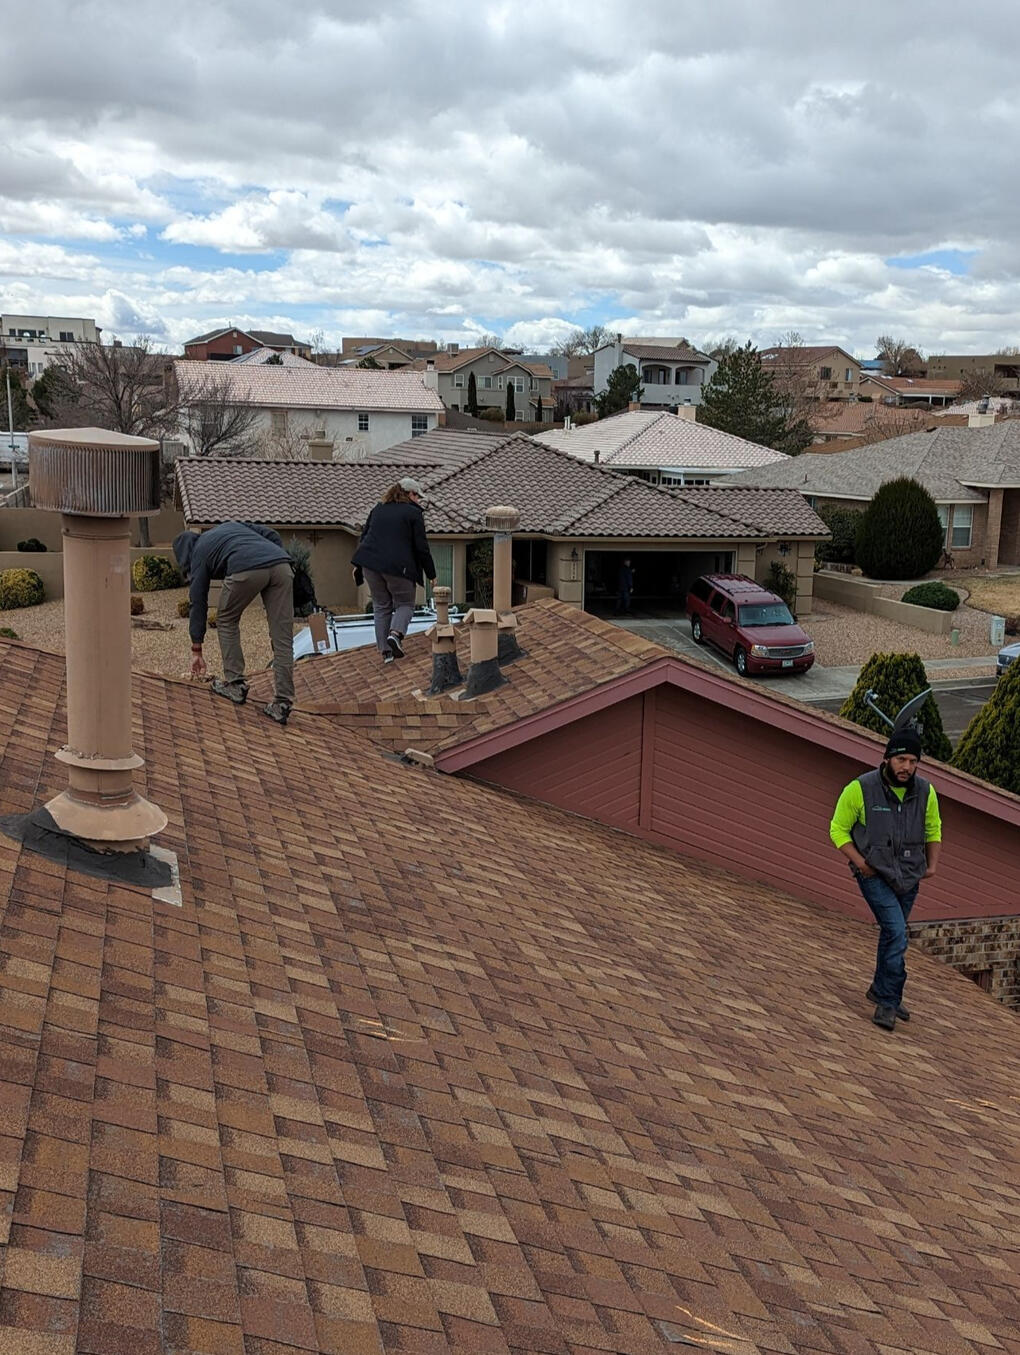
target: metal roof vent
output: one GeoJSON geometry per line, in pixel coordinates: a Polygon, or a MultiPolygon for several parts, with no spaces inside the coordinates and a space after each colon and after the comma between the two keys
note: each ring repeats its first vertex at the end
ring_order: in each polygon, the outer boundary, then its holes
{"type": "Polygon", "coordinates": [[[29,435],[29,460],[32,501],[35,508],[93,517],[124,517],[150,515],[159,512],[161,455],[159,442],[96,428],[44,430],[29,435]]]}
{"type": "Polygon", "coordinates": [[[488,508],[485,512],[484,520],[486,529],[490,531],[504,533],[512,533],[520,527],[520,513],[515,507],[507,506],[495,506],[488,508]]]}

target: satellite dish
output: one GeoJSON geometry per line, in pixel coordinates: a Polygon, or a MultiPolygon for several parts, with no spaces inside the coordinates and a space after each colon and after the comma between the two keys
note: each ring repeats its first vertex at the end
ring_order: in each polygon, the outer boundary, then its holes
{"type": "Polygon", "coordinates": [[[893,732],[900,732],[910,725],[932,692],[929,687],[913,698],[904,705],[893,721],[893,732]]]}

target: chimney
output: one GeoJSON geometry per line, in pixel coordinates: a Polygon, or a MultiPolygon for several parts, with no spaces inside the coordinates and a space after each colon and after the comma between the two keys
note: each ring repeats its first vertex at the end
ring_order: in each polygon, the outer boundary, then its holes
{"type": "Polygon", "coordinates": [[[449,607],[452,600],[452,589],[438,585],[432,592],[437,614],[437,620],[428,633],[432,641],[433,668],[431,684],[426,692],[425,696],[436,696],[452,688],[461,686],[463,682],[457,659],[455,629],[449,620],[449,607]]]}
{"type": "Polygon", "coordinates": [[[630,401],[628,404],[628,412],[632,412],[639,411],[641,407],[640,403],[636,401],[630,401]]]}
{"type": "Polygon", "coordinates": [[[332,439],[326,439],[324,430],[318,430],[314,436],[308,439],[307,446],[307,456],[309,461],[322,462],[332,462],[334,458],[334,443],[332,439]]]}
{"type": "Polygon", "coordinates": [[[484,609],[472,608],[461,623],[470,628],[470,652],[471,662],[464,690],[457,695],[460,700],[470,699],[487,693],[507,683],[500,670],[498,655],[499,642],[498,615],[494,609],[484,609]]]}
{"type": "Polygon", "coordinates": [[[975,428],[986,427],[995,424],[996,417],[994,412],[971,412],[968,417],[968,427],[975,428]]]}
{"type": "Polygon", "coordinates": [[[493,605],[498,617],[498,659],[502,666],[524,656],[516,637],[516,619],[512,610],[512,583],[513,579],[512,534],[520,525],[520,514],[514,507],[503,505],[489,508],[485,514],[485,527],[493,533],[493,605]]]}
{"type": "Polygon", "coordinates": [[[675,413],[680,419],[692,422],[697,422],[696,413],[697,407],[688,401],[676,408],[675,413]]]}
{"type": "Polygon", "coordinates": [[[600,463],[601,453],[600,449],[596,448],[593,453],[594,459],[594,464],[599,465],[600,463]]]}
{"type": "Polygon", "coordinates": [[[55,755],[68,769],[68,788],[45,806],[60,833],[102,852],[145,853],[149,837],[166,827],[167,816],[133,789],[134,775],[145,763],[132,749],[130,578],[130,517],[155,515],[160,505],[160,443],[95,428],[48,430],[29,434],[30,474],[34,507],[62,513],[68,744],[55,755]]]}

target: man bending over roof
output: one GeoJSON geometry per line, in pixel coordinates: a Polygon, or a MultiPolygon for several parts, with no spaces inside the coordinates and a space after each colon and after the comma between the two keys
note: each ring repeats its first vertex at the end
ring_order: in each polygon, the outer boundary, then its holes
{"type": "Polygon", "coordinates": [[[266,715],[282,725],[287,722],[294,699],[293,666],[293,565],[278,533],[263,525],[230,521],[201,534],[187,530],[173,539],[173,550],[184,578],[190,582],[190,608],[189,627],[192,645],[191,675],[202,676],[206,671],[202,645],[206,634],[209,587],[213,579],[224,580],[216,623],[225,677],[212,681],[213,693],[242,705],[248,694],[240,635],[240,615],[260,595],[266,612],[273,652],[275,700],[263,708],[266,715]]]}

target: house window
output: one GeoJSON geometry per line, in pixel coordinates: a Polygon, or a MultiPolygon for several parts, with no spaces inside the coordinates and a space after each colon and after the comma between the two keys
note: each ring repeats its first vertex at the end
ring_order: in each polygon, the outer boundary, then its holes
{"type": "Polygon", "coordinates": [[[358,414],[358,432],[365,432],[369,431],[369,414],[360,412],[358,414]]]}
{"type": "Polygon", "coordinates": [[[458,388],[464,388],[464,377],[463,373],[455,373],[453,385],[458,388]]]}
{"type": "Polygon", "coordinates": [[[425,434],[428,430],[428,416],[421,414],[412,414],[411,419],[411,429],[412,437],[417,437],[425,434]]]}
{"type": "Polygon", "coordinates": [[[59,340],[62,342],[74,342],[74,336],[73,332],[65,331],[60,331],[59,336],[59,340]]]}
{"type": "Polygon", "coordinates": [[[832,369],[828,366],[819,368],[819,379],[823,381],[830,380],[832,375],[832,369]]]}
{"type": "Polygon", "coordinates": [[[504,387],[504,379],[502,375],[497,376],[498,388],[501,391],[504,387]]]}
{"type": "Polygon", "coordinates": [[[516,391],[523,393],[524,387],[523,377],[517,377],[515,383],[516,391]]]}
{"type": "Polygon", "coordinates": [[[849,384],[853,382],[853,369],[847,368],[845,371],[845,382],[849,384]]]}
{"type": "Polygon", "coordinates": [[[488,375],[483,375],[481,379],[482,389],[492,390],[492,377],[488,375]]]}
{"type": "Polygon", "coordinates": [[[243,352],[243,347],[239,344],[234,344],[233,347],[233,353],[236,355],[241,355],[243,352]]]}
{"type": "Polygon", "coordinates": [[[273,410],[271,413],[271,432],[273,436],[281,437],[286,436],[287,430],[287,410],[273,410]]]}
{"type": "Polygon", "coordinates": [[[675,373],[675,379],[674,384],[679,385],[684,385],[688,384],[689,378],[689,369],[678,368],[675,373]]]}
{"type": "Polygon", "coordinates": [[[937,511],[943,534],[943,544],[948,546],[949,509],[947,505],[937,505],[937,511]]]}
{"type": "Polygon", "coordinates": [[[973,505],[955,505],[953,509],[951,543],[952,549],[965,549],[970,548],[972,541],[973,505]]]}

